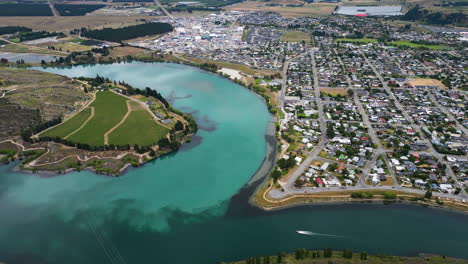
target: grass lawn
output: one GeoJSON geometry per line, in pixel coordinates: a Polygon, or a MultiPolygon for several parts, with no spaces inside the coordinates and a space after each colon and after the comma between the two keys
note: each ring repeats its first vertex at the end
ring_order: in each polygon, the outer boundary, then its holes
{"type": "Polygon", "coordinates": [[[110,56],[115,57],[124,57],[128,55],[137,56],[141,55],[142,56],[150,56],[147,54],[142,53],[146,50],[140,48],[132,47],[114,47],[114,48],[109,50],[110,54],[110,56]]]}
{"type": "Polygon", "coordinates": [[[85,39],[75,38],[68,40],[68,42],[76,43],[80,43],[85,41],[85,39]]]}
{"type": "Polygon", "coordinates": [[[427,48],[433,50],[438,50],[446,46],[438,45],[432,45],[416,44],[409,41],[402,40],[398,40],[398,41],[389,42],[389,45],[400,46],[407,46],[413,48],[427,48]]]}
{"type": "Polygon", "coordinates": [[[61,125],[49,130],[42,134],[40,136],[60,137],[62,138],[68,135],[80,127],[89,117],[91,113],[91,109],[87,108],[82,111],[63,123],[61,125]]]}
{"type": "Polygon", "coordinates": [[[74,142],[84,143],[96,146],[100,146],[104,144],[104,134],[120,122],[127,112],[127,106],[126,101],[129,99],[109,91],[102,92],[97,92],[95,101],[90,105],[95,108],[95,114],[93,118],[78,132],[67,139],[74,142]]]}
{"type": "Polygon", "coordinates": [[[354,43],[361,44],[374,43],[378,41],[376,39],[366,38],[355,39],[347,38],[339,38],[338,37],[337,42],[354,43]]]}
{"type": "Polygon", "coordinates": [[[28,47],[24,45],[10,44],[8,44],[3,47],[0,47],[0,52],[4,52],[21,53],[30,53],[43,54],[60,55],[64,55],[57,52],[50,50],[51,51],[40,49],[39,49],[32,47],[28,47]]]}
{"type": "Polygon", "coordinates": [[[383,181],[379,182],[383,185],[388,186],[393,186],[395,184],[392,176],[391,175],[387,175],[387,180],[385,181],[383,181]]]}
{"type": "Polygon", "coordinates": [[[311,35],[308,33],[300,31],[290,31],[292,32],[288,32],[284,33],[281,39],[283,40],[281,41],[294,42],[302,42],[300,41],[310,42],[311,40],[311,35]]]}
{"type": "Polygon", "coordinates": [[[112,132],[109,136],[109,144],[120,145],[130,144],[132,147],[135,143],[141,146],[151,145],[157,143],[162,138],[166,136],[169,131],[167,128],[157,123],[149,112],[139,103],[132,101],[130,101],[132,111],[127,118],[125,122],[112,132]]]}

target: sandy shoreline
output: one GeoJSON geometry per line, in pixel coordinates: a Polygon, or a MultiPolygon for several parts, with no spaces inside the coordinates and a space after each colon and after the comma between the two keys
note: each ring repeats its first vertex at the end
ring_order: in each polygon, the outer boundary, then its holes
{"type": "Polygon", "coordinates": [[[221,68],[218,72],[229,75],[229,78],[234,80],[235,79],[241,80],[240,79],[244,76],[242,76],[240,71],[232,69],[226,68],[221,68]]]}

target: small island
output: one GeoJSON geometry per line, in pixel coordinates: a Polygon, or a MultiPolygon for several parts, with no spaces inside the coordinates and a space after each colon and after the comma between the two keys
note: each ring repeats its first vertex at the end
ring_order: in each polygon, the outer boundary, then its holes
{"type": "MultiPolygon", "coordinates": [[[[148,161],[179,149],[180,145],[190,141],[190,137],[197,131],[197,125],[191,116],[173,109],[162,95],[151,88],[139,89],[121,81],[114,81],[98,76],[94,78],[81,77],[74,79],[30,70],[14,69],[1,69],[4,84],[2,89],[6,105],[16,104],[18,108],[38,112],[39,116],[30,119],[0,139],[0,162],[5,163],[18,158],[22,159],[20,170],[36,172],[38,171],[64,173],[73,170],[89,169],[97,173],[118,176],[129,166],[140,166],[148,161]],[[53,87],[42,87],[34,89],[26,80],[7,80],[12,71],[19,71],[45,85],[55,85],[55,78],[62,80],[57,85],[69,84],[69,89],[61,95],[62,99],[54,98],[60,95],[51,92],[53,87]],[[47,110],[40,108],[45,105],[54,110],[46,116],[40,115],[47,110]],[[35,105],[29,102],[36,98],[35,105]],[[59,107],[65,109],[58,112],[59,107]],[[18,100],[20,93],[22,100],[18,100]],[[67,100],[71,97],[76,100],[67,100]]],[[[11,118],[12,123],[21,117],[11,118]]]]}

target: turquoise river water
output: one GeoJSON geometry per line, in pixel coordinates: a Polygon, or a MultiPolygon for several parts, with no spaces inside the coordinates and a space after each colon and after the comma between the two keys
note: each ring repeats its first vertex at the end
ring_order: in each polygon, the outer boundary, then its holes
{"type": "Polygon", "coordinates": [[[153,161],[139,168],[130,168],[123,176],[116,178],[101,176],[85,171],[56,176],[27,174],[14,171],[15,164],[0,167],[0,262],[13,263],[100,263],[144,263],[205,264],[236,260],[252,256],[277,253],[302,247],[311,248],[350,248],[376,253],[411,255],[424,252],[468,258],[468,216],[453,212],[400,204],[387,205],[365,204],[317,206],[306,206],[271,212],[264,212],[250,206],[247,201],[249,192],[242,188],[258,169],[267,153],[265,134],[270,117],[262,100],[251,92],[223,78],[191,67],[176,64],[135,62],[125,64],[78,66],[67,68],[49,68],[41,70],[69,76],[104,76],[114,80],[122,80],[136,87],[143,88],[147,86],[156,89],[172,101],[174,107],[193,114],[199,124],[200,129],[193,141],[178,152],[153,161]],[[307,230],[319,234],[310,236],[297,234],[295,230],[307,230]]]}

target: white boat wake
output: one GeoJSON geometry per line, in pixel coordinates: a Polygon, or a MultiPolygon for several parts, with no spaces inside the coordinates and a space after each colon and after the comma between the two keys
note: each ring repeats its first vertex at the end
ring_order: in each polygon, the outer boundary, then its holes
{"type": "Polygon", "coordinates": [[[304,235],[313,236],[319,236],[336,237],[344,237],[342,236],[335,235],[329,234],[325,234],[317,233],[309,231],[307,231],[297,230],[296,233],[304,235]]]}

